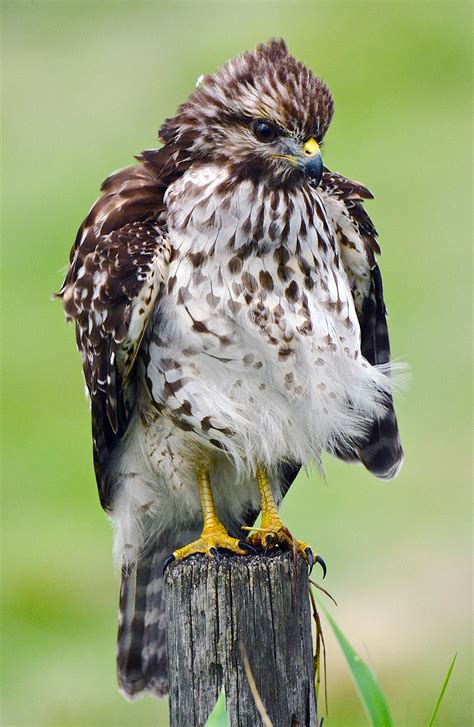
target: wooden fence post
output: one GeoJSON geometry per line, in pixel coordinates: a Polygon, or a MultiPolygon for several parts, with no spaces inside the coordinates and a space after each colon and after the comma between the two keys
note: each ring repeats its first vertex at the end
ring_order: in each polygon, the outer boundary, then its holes
{"type": "Polygon", "coordinates": [[[317,727],[317,717],[313,665],[313,653],[307,565],[300,556],[294,561],[292,553],[223,557],[219,563],[204,556],[194,556],[170,566],[166,573],[166,605],[168,629],[168,651],[171,727],[203,727],[224,685],[230,727],[259,727],[263,722],[249,684],[247,660],[251,670],[257,691],[273,727],[317,727]]]}

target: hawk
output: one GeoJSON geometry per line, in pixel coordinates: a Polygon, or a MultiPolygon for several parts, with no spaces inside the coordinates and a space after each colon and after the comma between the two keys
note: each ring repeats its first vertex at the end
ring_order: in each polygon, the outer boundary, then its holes
{"type": "Polygon", "coordinates": [[[116,558],[122,569],[118,647],[118,674],[121,691],[130,698],[149,693],[158,697],[167,691],[166,630],[163,603],[163,572],[166,562],[200,552],[218,558],[220,549],[244,556],[256,549],[291,546],[310,562],[325,562],[306,544],[294,539],[280,519],[278,507],[300,468],[326,451],[346,461],[361,462],[377,477],[389,479],[398,473],[403,458],[391,393],[389,340],[375,229],[362,204],[373,196],[366,188],[324,168],[320,148],[333,114],[333,99],[326,84],[289,53],[283,40],[273,40],[235,58],[204,80],[160,130],[161,148],[142,152],[136,165],[112,174],[78,232],[61,294],[67,319],[74,320],[91,407],[94,462],[101,502],[114,524],[116,558]],[[251,529],[261,511],[261,528],[251,529]]]}

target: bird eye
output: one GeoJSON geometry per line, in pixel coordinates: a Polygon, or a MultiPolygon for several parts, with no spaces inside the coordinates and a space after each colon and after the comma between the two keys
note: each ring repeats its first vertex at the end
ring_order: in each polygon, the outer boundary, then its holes
{"type": "Polygon", "coordinates": [[[256,138],[263,143],[267,143],[271,141],[276,137],[277,133],[275,127],[265,121],[258,120],[253,125],[253,132],[256,138]]]}

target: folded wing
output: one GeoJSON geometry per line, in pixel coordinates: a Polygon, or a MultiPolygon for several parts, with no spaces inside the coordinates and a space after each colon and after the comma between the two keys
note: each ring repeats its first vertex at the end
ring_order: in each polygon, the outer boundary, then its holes
{"type": "MultiPolygon", "coordinates": [[[[363,200],[373,198],[372,194],[364,187],[337,174],[326,171],[318,191],[324,204],[341,252],[341,259],[349,280],[361,330],[361,350],[364,357],[373,365],[388,364],[390,360],[390,345],[381,274],[375,258],[381,251],[376,239],[377,233],[363,205],[363,200]]],[[[340,443],[337,453],[342,459],[350,461],[360,460],[377,478],[390,479],[396,476],[404,459],[392,397],[389,395],[383,415],[374,420],[367,434],[356,448],[340,443]]]]}
{"type": "Polygon", "coordinates": [[[135,389],[134,362],[149,319],[166,275],[169,256],[169,246],[161,216],[163,209],[163,190],[153,170],[138,166],[126,169],[110,177],[103,185],[103,193],[80,228],[71,253],[69,270],[61,291],[67,319],[75,320],[77,344],[82,355],[84,375],[91,402],[95,470],[102,506],[110,510],[111,492],[104,475],[112,448],[125,433],[134,404],[135,389]]]}

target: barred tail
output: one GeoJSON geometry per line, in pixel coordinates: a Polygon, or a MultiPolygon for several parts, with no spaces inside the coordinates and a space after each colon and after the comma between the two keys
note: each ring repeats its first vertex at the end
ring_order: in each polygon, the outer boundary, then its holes
{"type": "Polygon", "coordinates": [[[171,551],[168,544],[166,547],[159,547],[150,555],[142,558],[131,572],[123,571],[122,576],[120,595],[117,660],[118,678],[120,689],[129,700],[148,694],[159,698],[168,693],[168,683],[163,569],[164,563],[171,551]]]}

